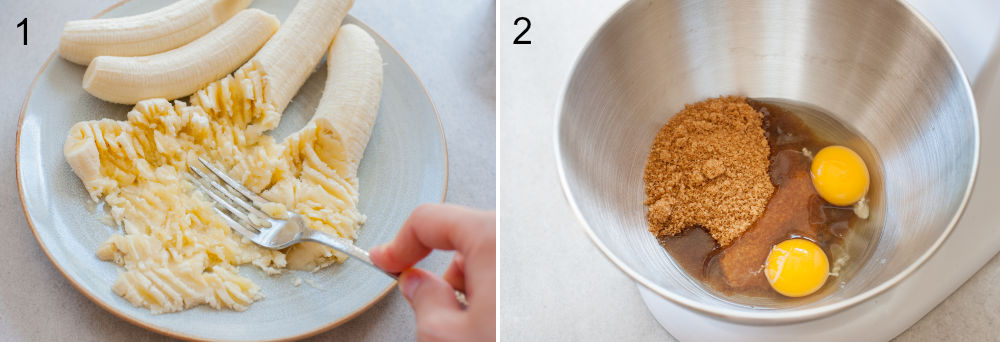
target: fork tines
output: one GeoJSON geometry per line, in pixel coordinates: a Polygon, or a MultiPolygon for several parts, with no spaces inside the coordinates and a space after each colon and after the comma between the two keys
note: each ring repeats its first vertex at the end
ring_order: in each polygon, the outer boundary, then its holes
{"type": "Polygon", "coordinates": [[[188,166],[191,172],[187,173],[189,180],[203,192],[214,200],[216,204],[214,208],[227,222],[233,229],[248,237],[252,237],[260,233],[260,229],[272,227],[268,215],[259,210],[256,206],[268,202],[230,177],[219,168],[199,156],[198,161],[208,170],[207,172],[192,164],[188,166]]]}

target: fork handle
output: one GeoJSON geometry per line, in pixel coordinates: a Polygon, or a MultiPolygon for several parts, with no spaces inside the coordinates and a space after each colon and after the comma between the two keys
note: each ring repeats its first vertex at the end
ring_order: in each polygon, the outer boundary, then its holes
{"type": "Polygon", "coordinates": [[[393,279],[398,280],[399,273],[388,272],[380,268],[373,263],[370,258],[369,253],[365,250],[355,245],[350,240],[328,234],[320,231],[309,229],[304,229],[301,239],[317,242],[325,245],[347,254],[351,257],[364,263],[380,271],[393,279]]]}

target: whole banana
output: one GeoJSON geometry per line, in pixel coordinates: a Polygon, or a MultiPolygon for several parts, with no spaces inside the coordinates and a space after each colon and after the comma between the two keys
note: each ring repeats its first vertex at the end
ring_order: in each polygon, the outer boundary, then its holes
{"type": "Polygon", "coordinates": [[[328,49],[344,18],[353,4],[353,0],[300,0],[296,5],[282,27],[253,58],[249,64],[256,64],[258,69],[266,74],[270,85],[265,96],[278,113],[282,112],[307,79],[328,49]]]}
{"type": "Polygon", "coordinates": [[[99,56],[90,63],[83,77],[83,88],[89,93],[106,101],[124,104],[134,104],[141,100],[152,98],[173,99],[192,94],[202,87],[227,75],[253,56],[278,29],[278,19],[272,15],[257,9],[246,9],[204,36],[179,48],[153,55],[136,57],[99,56]]]}
{"type": "Polygon", "coordinates": [[[337,130],[345,147],[347,159],[351,166],[349,177],[353,177],[362,158],[376,119],[382,92],[383,74],[383,61],[374,39],[358,26],[350,24],[341,27],[336,36],[327,56],[327,77],[324,90],[315,113],[311,121],[326,120],[337,130]]]}
{"type": "Polygon", "coordinates": [[[64,26],[59,45],[59,55],[65,59],[76,64],[87,65],[97,56],[144,56],[174,49],[197,39],[248,6],[253,0],[182,0],[157,10],[137,15],[117,18],[95,19],[70,21],[64,26]]]}

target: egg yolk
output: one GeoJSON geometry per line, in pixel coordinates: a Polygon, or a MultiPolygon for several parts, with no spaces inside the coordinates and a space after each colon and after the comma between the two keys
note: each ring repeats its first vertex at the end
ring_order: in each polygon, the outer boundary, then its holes
{"type": "Polygon", "coordinates": [[[813,293],[820,289],[825,283],[829,273],[829,263],[826,254],[819,246],[812,242],[804,239],[794,238],[782,242],[774,246],[768,256],[765,270],[767,278],[772,288],[781,294],[790,297],[802,297],[813,293]]]}
{"type": "Polygon", "coordinates": [[[811,173],[813,184],[819,195],[829,203],[840,206],[849,206],[861,200],[868,191],[870,180],[868,170],[863,159],[856,153],[847,147],[834,145],[823,148],[815,156],[811,165],[811,173]]]}

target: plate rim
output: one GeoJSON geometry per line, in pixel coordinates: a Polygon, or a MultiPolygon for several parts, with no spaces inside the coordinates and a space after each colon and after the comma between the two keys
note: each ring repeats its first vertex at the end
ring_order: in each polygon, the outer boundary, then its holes
{"type": "MultiPolygon", "coordinates": [[[[132,324],[162,335],[192,341],[205,341],[209,339],[153,324],[131,316],[99,298],[84,288],[72,277],[67,274],[62,265],[55,260],[44,242],[40,239],[33,219],[24,203],[24,190],[22,182],[20,162],[21,157],[20,150],[22,128],[27,106],[38,80],[55,56],[59,49],[55,49],[42,65],[30,84],[27,94],[22,104],[17,124],[15,148],[15,169],[19,199],[24,216],[33,235],[46,256],[59,272],[77,291],[81,293],[92,302],[115,316],[132,324]]],[[[366,23],[348,12],[347,16],[351,18],[365,28],[368,33],[374,34],[376,38],[381,39],[392,52],[399,56],[405,66],[415,77],[430,105],[436,121],[442,142],[444,169],[442,194],[439,202],[443,203],[447,200],[449,172],[448,147],[445,132],[436,106],[423,82],[398,50],[366,23]]],[[[394,280],[385,289],[357,310],[339,319],[311,330],[294,335],[273,339],[273,341],[282,341],[297,340],[311,337],[339,326],[355,318],[369,309],[384,298],[396,285],[398,281],[394,280]]],[[[92,18],[98,18],[132,0],[122,0],[96,13],[92,18]]]]}

